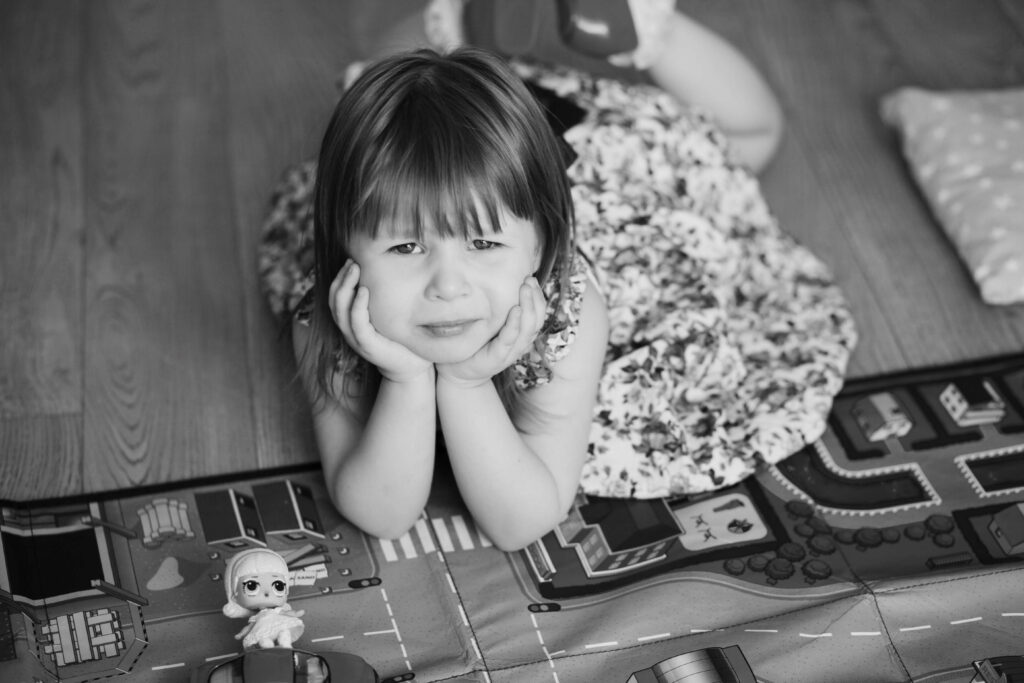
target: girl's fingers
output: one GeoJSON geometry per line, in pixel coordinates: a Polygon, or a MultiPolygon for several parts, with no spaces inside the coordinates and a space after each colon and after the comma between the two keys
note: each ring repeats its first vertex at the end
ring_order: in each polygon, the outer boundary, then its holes
{"type": "Polygon", "coordinates": [[[523,311],[520,333],[516,343],[516,352],[521,354],[527,351],[536,337],[544,321],[545,305],[543,301],[543,296],[535,279],[531,277],[525,282],[520,291],[520,306],[523,311]]]}
{"type": "Polygon", "coordinates": [[[504,349],[506,349],[513,346],[519,337],[522,328],[523,308],[520,304],[512,308],[509,313],[504,324],[495,339],[496,344],[504,349]]]}
{"type": "Polygon", "coordinates": [[[356,285],[358,281],[359,272],[358,266],[349,259],[332,283],[331,290],[332,311],[335,321],[349,345],[354,346],[351,318],[351,310],[354,302],[356,285]]]}
{"type": "Polygon", "coordinates": [[[369,310],[369,290],[364,286],[358,286],[351,304],[349,320],[354,339],[360,347],[365,347],[367,342],[371,340],[376,332],[370,321],[369,310]]]}
{"type": "Polygon", "coordinates": [[[539,284],[536,278],[532,278],[533,282],[532,296],[537,314],[537,318],[535,326],[535,332],[539,333],[545,323],[547,315],[547,301],[539,284]]]}

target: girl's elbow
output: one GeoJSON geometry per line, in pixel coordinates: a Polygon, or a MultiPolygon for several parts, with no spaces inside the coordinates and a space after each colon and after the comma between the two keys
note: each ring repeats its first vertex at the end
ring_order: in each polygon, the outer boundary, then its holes
{"type": "Polygon", "coordinates": [[[345,518],[366,534],[384,540],[397,540],[409,532],[420,517],[419,516],[411,520],[401,519],[391,519],[373,518],[358,520],[347,517],[345,518]]]}
{"type": "Polygon", "coordinates": [[[547,514],[528,518],[521,517],[518,524],[507,524],[490,532],[484,530],[495,547],[504,552],[514,552],[522,550],[539,540],[558,526],[566,518],[566,511],[560,510],[547,514]]]}
{"type": "Polygon", "coordinates": [[[541,538],[546,532],[538,534],[511,534],[490,539],[495,547],[505,553],[513,553],[524,549],[541,538]]]}
{"type": "Polygon", "coordinates": [[[401,514],[396,510],[370,509],[364,506],[354,505],[347,501],[336,492],[331,492],[330,496],[333,504],[344,519],[364,533],[377,538],[389,540],[395,540],[409,532],[421,515],[421,510],[410,516],[412,511],[401,514]]]}

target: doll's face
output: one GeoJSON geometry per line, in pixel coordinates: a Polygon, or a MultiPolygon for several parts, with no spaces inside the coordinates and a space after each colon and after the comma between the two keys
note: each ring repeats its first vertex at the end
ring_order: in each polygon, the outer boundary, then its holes
{"type": "Polygon", "coordinates": [[[286,603],[288,594],[288,577],[278,572],[266,572],[262,573],[244,574],[238,578],[235,595],[236,602],[243,607],[253,610],[278,607],[286,603]]]}

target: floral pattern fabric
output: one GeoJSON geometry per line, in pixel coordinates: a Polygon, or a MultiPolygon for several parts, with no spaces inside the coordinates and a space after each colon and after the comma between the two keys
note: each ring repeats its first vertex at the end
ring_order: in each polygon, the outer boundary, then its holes
{"type": "MultiPolygon", "coordinates": [[[[521,75],[585,108],[588,116],[564,135],[579,156],[569,169],[577,222],[577,257],[569,281],[571,290],[548,300],[561,302],[552,310],[537,349],[516,364],[517,383],[526,389],[549,380],[550,366],[571,350],[584,289],[595,279],[608,305],[611,330],[580,490],[597,496],[647,498],[712,491],[741,481],[765,463],[776,463],[822,435],[834,396],[840,389],[856,333],[848,307],[825,265],[779,229],[751,172],[730,163],[724,137],[711,121],[695,109],[683,107],[657,88],[592,77],[573,71],[517,63],[521,75]]],[[[273,208],[265,227],[260,269],[272,310],[291,312],[309,288],[309,203],[314,169],[307,165],[294,169],[274,195],[273,208]]]]}

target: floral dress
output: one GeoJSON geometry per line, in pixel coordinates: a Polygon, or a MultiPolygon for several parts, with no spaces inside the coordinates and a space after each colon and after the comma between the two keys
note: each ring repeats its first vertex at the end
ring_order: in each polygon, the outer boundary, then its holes
{"type": "MultiPolygon", "coordinates": [[[[596,78],[571,70],[516,64],[522,76],[587,110],[586,118],[563,135],[579,156],[568,170],[572,184],[579,256],[573,261],[568,291],[548,300],[557,302],[535,350],[515,364],[517,382],[527,389],[550,380],[550,366],[571,351],[584,289],[596,282],[609,308],[610,336],[581,483],[582,492],[597,496],[647,498],[712,491],[741,481],[764,463],[776,463],[822,435],[834,395],[839,391],[856,334],[848,307],[824,263],[781,231],[763,199],[755,176],[730,162],[724,137],[709,119],[654,87],[596,78]]],[[[260,268],[267,299],[275,313],[289,314],[311,287],[311,196],[315,167],[310,162],[292,170],[275,193],[264,231],[260,268]]]]}

